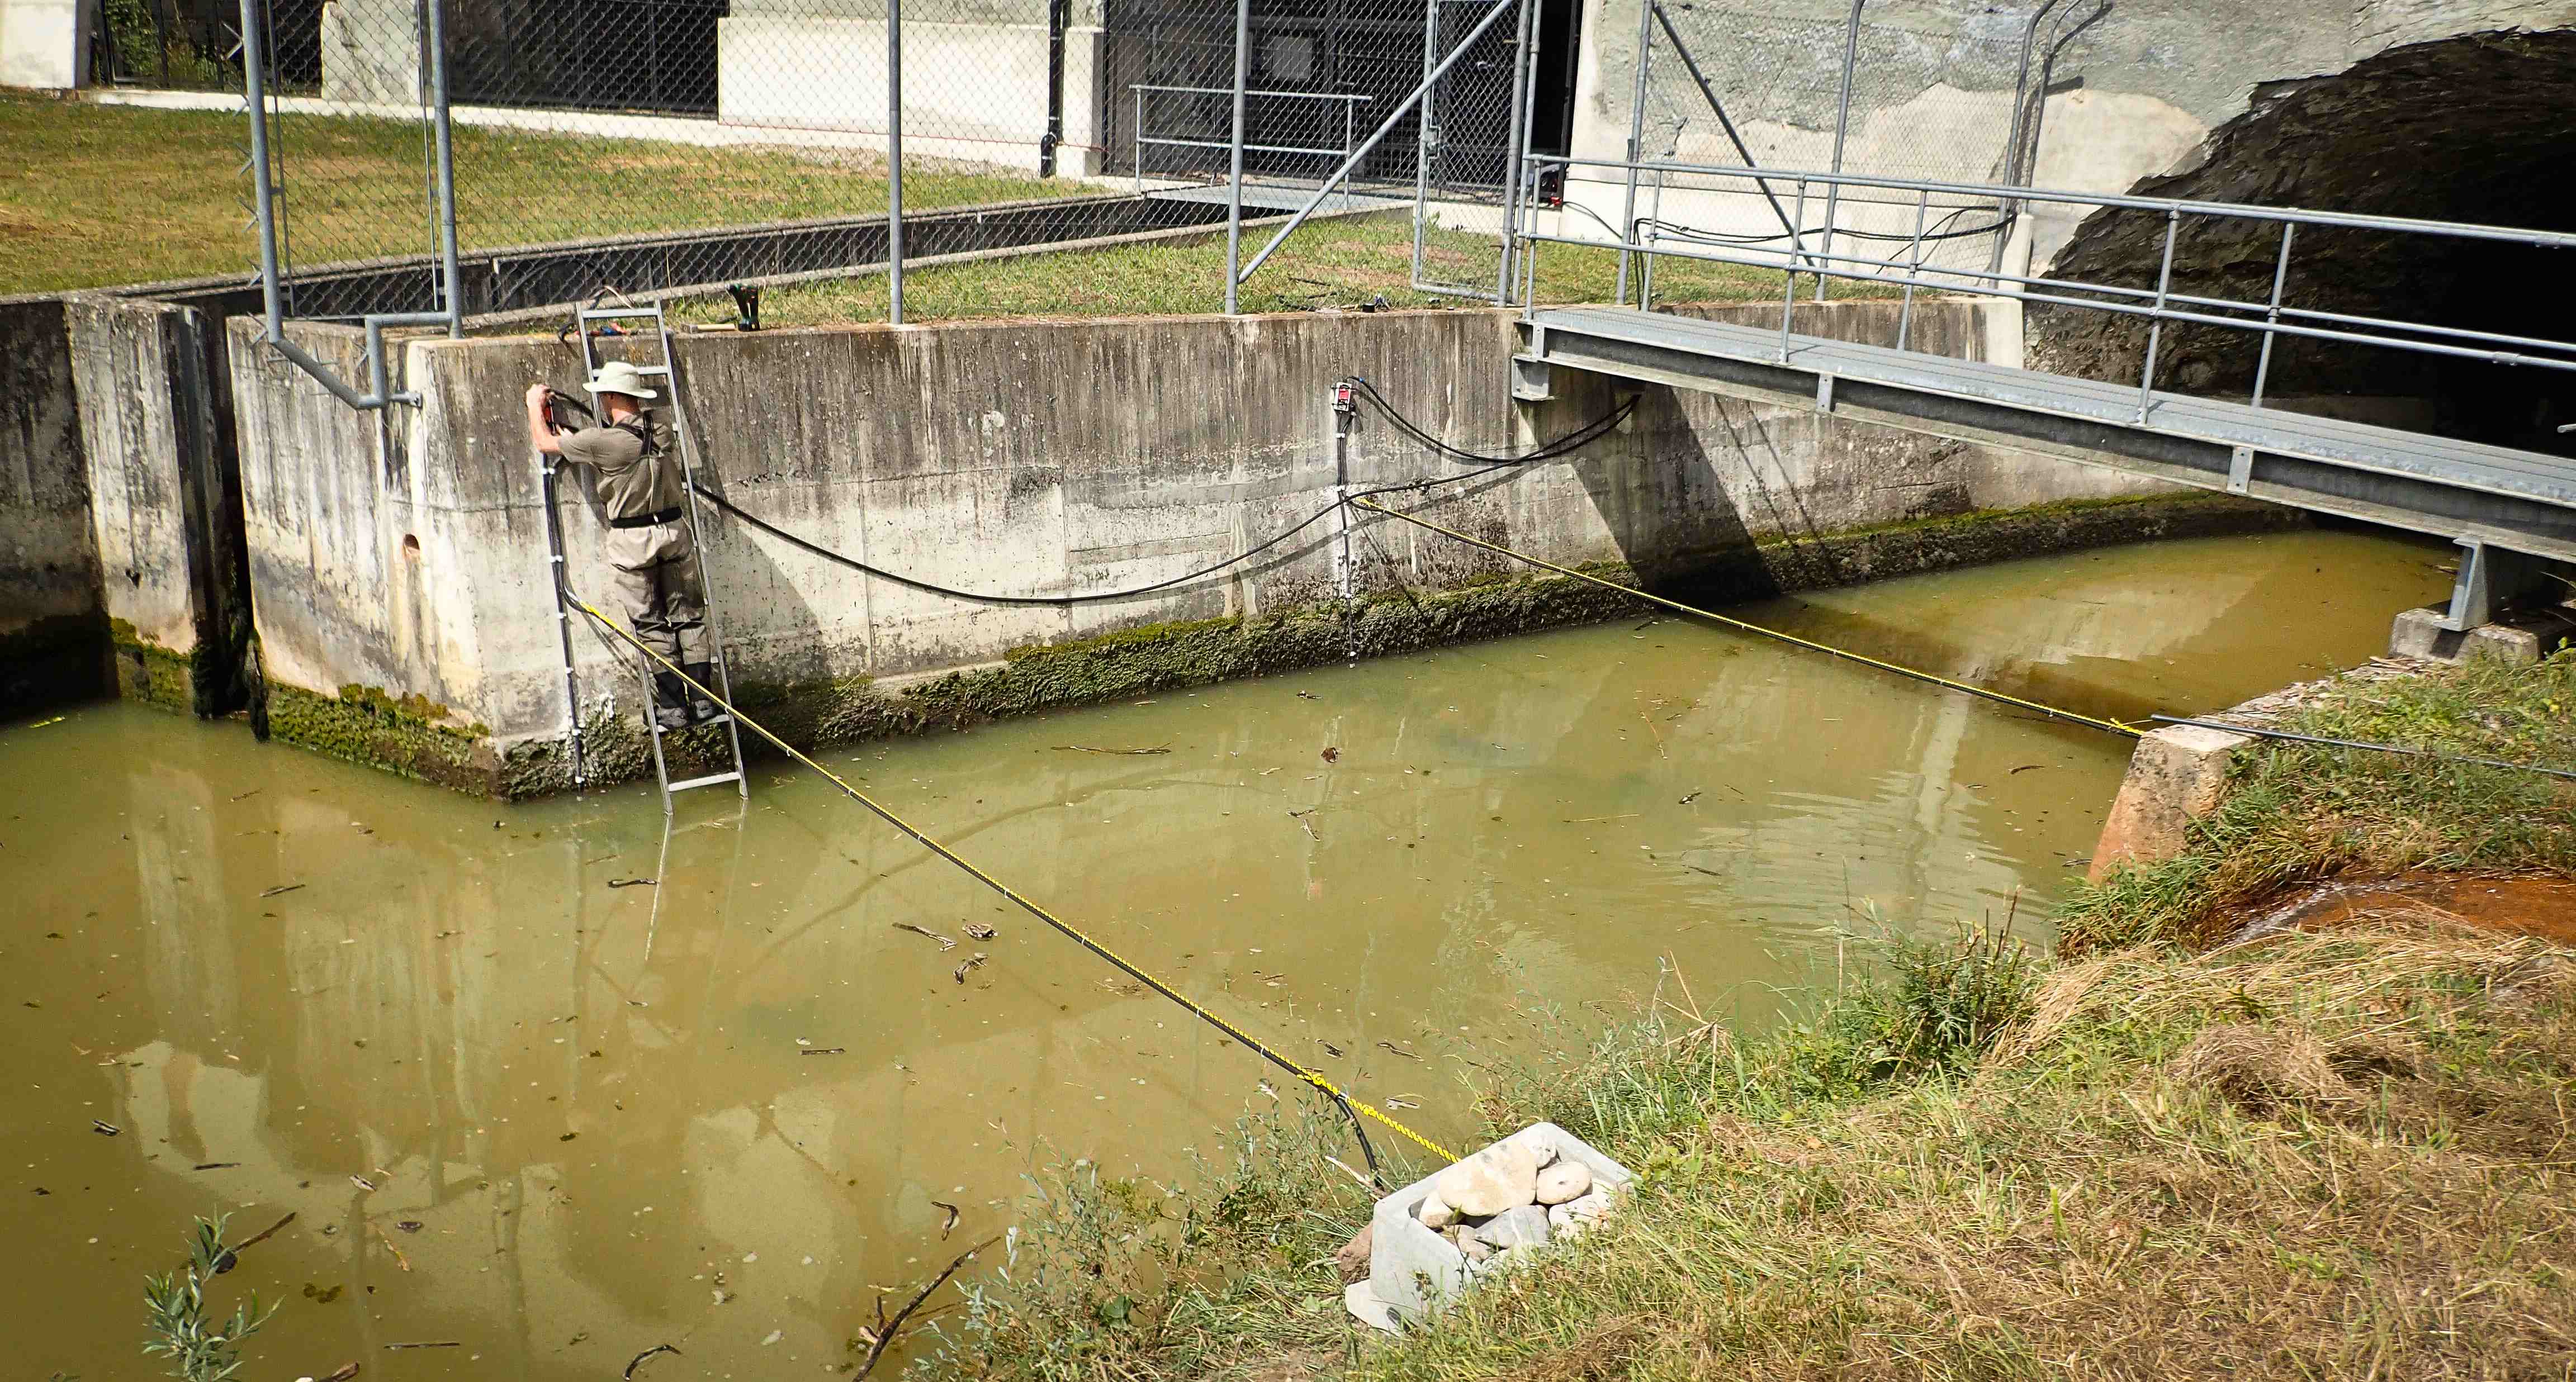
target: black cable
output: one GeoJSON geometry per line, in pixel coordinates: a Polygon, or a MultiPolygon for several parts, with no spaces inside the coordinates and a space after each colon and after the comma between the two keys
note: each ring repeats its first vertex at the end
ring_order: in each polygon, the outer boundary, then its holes
{"type": "Polygon", "coordinates": [[[1126,590],[1070,595],[1002,595],[958,589],[881,568],[820,545],[777,526],[741,508],[702,483],[692,487],[723,512],[805,552],[855,571],[929,593],[986,604],[1060,607],[1133,598],[1197,580],[1246,561],[1278,545],[1333,512],[1335,506],[1327,506],[1270,539],[1234,557],[1182,575],[1126,590]]]}
{"type": "MultiPolygon", "coordinates": [[[[1347,381],[1405,435],[1443,456],[1471,464],[1497,466],[1536,464],[1569,454],[1621,425],[1635,409],[1641,396],[1632,396],[1611,412],[1556,439],[1519,455],[1497,456],[1468,451],[1445,442],[1413,422],[1399,410],[1365,377],[1353,376],[1347,381]]],[[[1392,486],[1396,489],[1414,488],[1411,484],[1392,486]]]]}
{"type": "MultiPolygon", "coordinates": [[[[745,510],[705,484],[692,482],[692,489],[724,513],[809,554],[859,572],[928,593],[980,603],[1010,606],[1064,607],[1129,599],[1192,582],[1248,561],[1277,546],[1333,513],[1339,505],[1328,505],[1267,540],[1233,557],[1171,578],[1122,590],[1071,595],[1002,595],[958,589],[879,567],[806,539],[745,510]]],[[[1440,454],[1483,467],[1460,475],[1412,481],[1353,492],[1357,498],[1401,491],[1421,492],[1434,487],[1474,479],[1497,470],[1553,460],[1597,439],[1624,421],[1638,404],[1634,396],[1612,412],[1521,456],[1493,457],[1453,447],[1428,434],[1394,409],[1367,380],[1354,376],[1350,381],[1407,435],[1440,454]]]]}

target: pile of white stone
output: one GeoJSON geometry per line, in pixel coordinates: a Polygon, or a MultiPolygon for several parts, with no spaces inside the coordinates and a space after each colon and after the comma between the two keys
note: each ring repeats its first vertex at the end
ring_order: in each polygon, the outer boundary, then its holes
{"type": "Polygon", "coordinates": [[[1520,1130],[1439,1173],[1379,1201],[1368,1230],[1369,1278],[1346,1288],[1346,1303],[1361,1320],[1391,1329],[1398,1319],[1418,1323],[1475,1279],[1506,1268],[1554,1240],[1574,1236],[1612,1210],[1615,1195],[1633,1178],[1627,1171],[1556,1125],[1542,1123],[1520,1130]]]}

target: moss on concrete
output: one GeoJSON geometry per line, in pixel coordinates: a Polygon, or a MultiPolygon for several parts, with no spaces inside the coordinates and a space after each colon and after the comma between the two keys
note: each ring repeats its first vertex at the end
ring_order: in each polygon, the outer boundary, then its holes
{"type": "Polygon", "coordinates": [[[272,682],[268,686],[267,713],[272,737],[339,758],[479,795],[499,792],[499,758],[491,748],[488,729],[479,723],[461,729],[445,723],[448,708],[415,696],[395,697],[378,688],[354,684],[343,687],[335,697],[272,682]]]}
{"type": "MultiPolygon", "coordinates": [[[[1000,662],[889,687],[870,678],[737,683],[735,699],[750,718],[801,748],[928,731],[964,729],[999,718],[1325,665],[1357,655],[1378,657],[1634,615],[1650,607],[1626,595],[1565,576],[1481,574],[1451,589],[1377,591],[1358,604],[1347,622],[1337,602],[1310,603],[1250,616],[1147,624],[1071,642],[1015,648],[1000,662]]],[[[2216,535],[2294,526],[2305,520],[2290,511],[2220,496],[2195,495],[2069,502],[2024,509],[1970,513],[1749,547],[1665,590],[1678,597],[1718,603],[2151,538],[2216,535]]],[[[522,799],[571,789],[570,755],[562,740],[531,741],[494,754],[480,725],[467,732],[444,727],[445,707],[350,686],[335,699],[291,691],[291,712],[271,701],[278,737],[472,792],[522,799]]],[[[586,720],[583,740],[586,780],[593,785],[650,776],[650,743],[632,709],[586,720]]],[[[708,727],[665,738],[673,777],[713,771],[725,761],[723,731],[708,727]]],[[[1623,585],[1643,583],[1628,565],[1611,561],[1577,568],[1623,585]]],[[[745,752],[756,757],[769,746],[746,729],[745,752]]]]}
{"type": "Polygon", "coordinates": [[[191,655],[171,649],[142,635],[129,620],[115,619],[108,622],[118,694],[123,698],[182,714],[193,712],[194,663],[191,655]]]}

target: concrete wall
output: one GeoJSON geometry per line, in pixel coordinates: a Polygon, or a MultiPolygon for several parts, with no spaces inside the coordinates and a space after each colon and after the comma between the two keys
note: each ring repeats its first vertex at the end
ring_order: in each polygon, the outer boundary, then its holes
{"type": "Polygon", "coordinates": [[[220,386],[220,349],[209,322],[194,309],[97,294],[76,294],[65,300],[70,355],[88,478],[90,527],[101,575],[102,606],[114,629],[117,679],[124,695],[211,716],[238,707],[237,669],[248,628],[240,566],[237,478],[220,386]]]}
{"type": "MultiPolygon", "coordinates": [[[[684,336],[679,348],[706,477],[746,511],[875,567],[978,592],[1051,594],[1124,588],[1174,577],[1249,550],[1329,505],[1334,479],[1328,386],[1360,373],[1453,445],[1494,452],[1562,434],[1608,410],[1630,386],[1575,379],[1554,403],[1517,408],[1509,398],[1510,313],[1479,311],[846,328],[684,336]]],[[[478,790],[522,792],[562,785],[554,752],[567,720],[536,467],[525,441],[521,394],[532,379],[569,383],[550,338],[410,341],[400,377],[425,400],[382,421],[353,414],[246,344],[253,324],[232,322],[251,575],[268,678],[306,719],[280,734],[478,790]]],[[[723,519],[709,533],[708,556],[739,686],[809,738],[831,737],[949,719],[1100,697],[1097,660],[1219,638],[1218,662],[1156,664],[1148,686],[1338,658],[1343,638],[1329,614],[1333,544],[1328,521],[1226,574],[1118,603],[1057,607],[976,605],[864,575],[723,519]],[[1288,647],[1302,617],[1327,648],[1288,647]],[[1029,648],[1072,650],[1037,672],[1029,648]]],[[[1720,580],[1731,594],[1886,573],[1835,555],[1840,534],[1973,510],[2136,491],[2111,473],[1920,439],[1797,410],[1648,388],[1633,422],[1574,459],[1441,490],[1428,501],[1440,520],[1564,563],[1600,562],[1673,583],[1720,580]]],[[[1394,622],[1442,592],[1511,592],[1523,572],[1475,550],[1381,523],[1357,543],[1362,586],[1394,622]]],[[[575,637],[596,772],[632,772],[633,666],[585,626],[575,637]]],[[[1354,484],[1380,484],[1457,472],[1363,412],[1348,458],[1354,484]]],[[[1491,603],[1370,644],[1384,650],[1617,610],[1501,612],[1491,603]]],[[[1918,343],[1973,356],[1987,338],[1982,308],[1932,303],[1916,313],[1918,343]]],[[[563,510],[574,589],[601,596],[599,523],[573,495],[563,510]]],[[[1893,333],[1893,304],[1814,308],[1805,328],[1870,337],[1893,333]]],[[[306,324],[296,339],[346,370],[358,363],[356,332],[306,324]]],[[[1905,558],[1917,568],[2018,554],[2009,544],[1905,558]]],[[[2135,523],[2085,540],[2144,536],[2135,523]]]]}
{"type": "Polygon", "coordinates": [[[90,520],[90,490],[63,303],[58,299],[0,299],[0,718],[99,693],[107,686],[107,624],[102,599],[96,541],[90,520]]]}
{"type": "Polygon", "coordinates": [[[69,89],[87,84],[87,37],[98,20],[95,0],[0,0],[0,86],[43,89],[69,89]]]}

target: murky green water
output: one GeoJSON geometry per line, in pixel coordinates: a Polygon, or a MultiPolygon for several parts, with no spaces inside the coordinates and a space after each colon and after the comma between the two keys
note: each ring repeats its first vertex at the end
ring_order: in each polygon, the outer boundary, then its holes
{"type": "MultiPolygon", "coordinates": [[[[837,1366],[878,1288],[899,1288],[1007,1219],[1025,1171],[1073,1155],[1162,1172],[1261,1094],[1262,1065],[784,766],[762,764],[750,806],[695,793],[668,839],[649,789],[504,809],[140,709],[103,707],[0,729],[0,895],[13,901],[0,944],[0,1238],[19,1375],[140,1376],[140,1278],[176,1263],[189,1215],[233,1209],[237,1235],[298,1215],[218,1287],[284,1297],[251,1376],[320,1375],[352,1359],[372,1378],[600,1379],[664,1341],[648,1377],[779,1377],[837,1366]]],[[[1601,627],[1227,687],[831,755],[892,806],[1189,992],[1442,1137],[1466,1133],[1463,1061],[1521,1059],[1541,1038],[1533,1010],[1602,1008],[1650,987],[1669,954],[1707,1005],[1760,1020],[1771,990],[1832,972],[1836,929],[1870,910],[1902,926],[2018,914],[2031,929],[2087,853],[2127,755],[2124,742],[1729,634],[1665,622],[1601,627]]],[[[2379,651],[2393,610],[2441,595],[2440,550],[2350,534],[2306,534],[2122,549],[1856,589],[1751,612],[1810,633],[2093,712],[2204,711],[2379,651]]]]}

